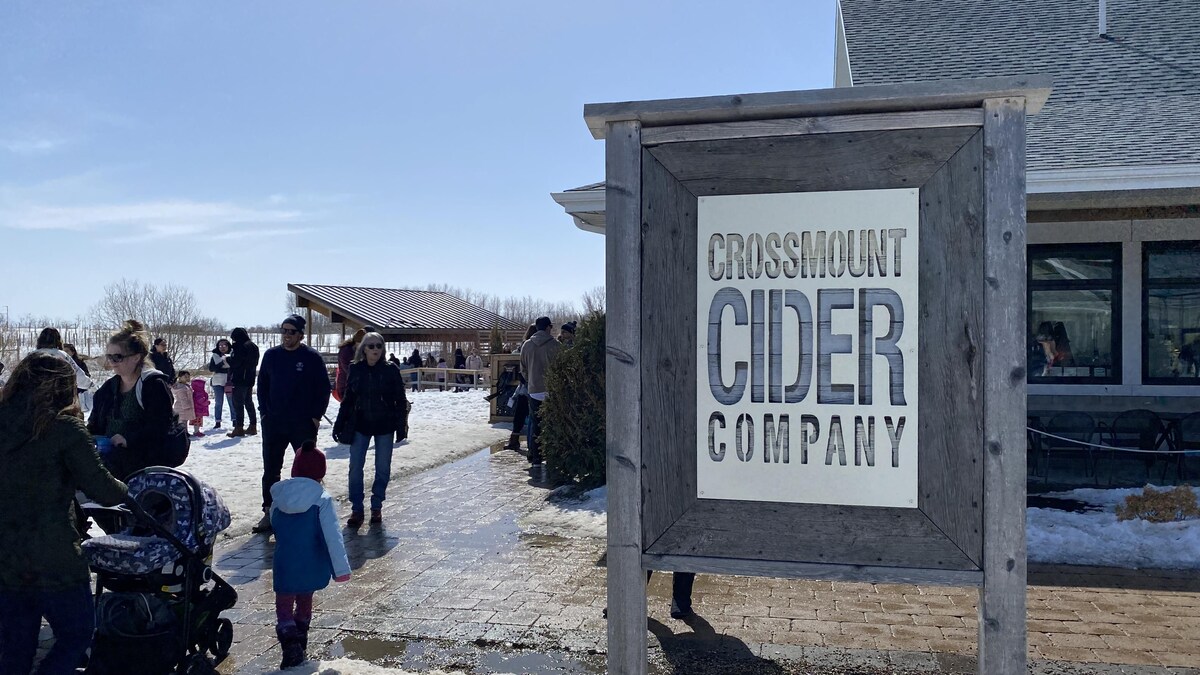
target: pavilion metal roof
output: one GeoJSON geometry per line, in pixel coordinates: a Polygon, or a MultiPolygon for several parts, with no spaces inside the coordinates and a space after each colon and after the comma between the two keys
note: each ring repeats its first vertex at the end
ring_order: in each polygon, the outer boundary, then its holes
{"type": "Polygon", "coordinates": [[[381,288],[304,284],[288,284],[288,290],[296,294],[302,305],[330,313],[331,319],[359,326],[372,324],[387,337],[431,335],[488,331],[495,327],[503,331],[524,331],[524,325],[444,292],[381,288]]]}

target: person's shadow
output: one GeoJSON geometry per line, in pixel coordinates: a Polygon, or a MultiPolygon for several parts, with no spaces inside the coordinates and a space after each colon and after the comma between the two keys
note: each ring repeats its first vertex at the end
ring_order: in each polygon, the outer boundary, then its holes
{"type": "Polygon", "coordinates": [[[771,661],[755,656],[744,642],[732,636],[716,633],[712,626],[700,615],[694,613],[682,621],[693,630],[676,634],[667,626],[653,618],[647,618],[648,628],[657,639],[667,660],[676,673],[709,672],[718,672],[729,675],[748,674],[781,674],[785,672],[781,666],[771,661]]]}
{"type": "Polygon", "coordinates": [[[390,550],[394,548],[400,543],[400,539],[395,532],[388,534],[386,526],[376,525],[364,525],[358,528],[344,527],[342,531],[348,559],[352,570],[358,570],[369,560],[385,557],[390,550]]]}

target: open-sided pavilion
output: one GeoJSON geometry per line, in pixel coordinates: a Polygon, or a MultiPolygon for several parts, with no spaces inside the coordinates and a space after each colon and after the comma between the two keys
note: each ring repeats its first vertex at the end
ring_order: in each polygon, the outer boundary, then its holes
{"type": "Polygon", "coordinates": [[[463,344],[475,344],[485,353],[489,351],[492,331],[498,330],[503,343],[516,343],[524,337],[524,325],[444,292],[398,289],[309,284],[288,284],[288,290],[296,295],[298,306],[306,310],[310,321],[313,311],[326,316],[335,324],[340,324],[343,335],[368,325],[376,328],[388,342],[463,344]]]}

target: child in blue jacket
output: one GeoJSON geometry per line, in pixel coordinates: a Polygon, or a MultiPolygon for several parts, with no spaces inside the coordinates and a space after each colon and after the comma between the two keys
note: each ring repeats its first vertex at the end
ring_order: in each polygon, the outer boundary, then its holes
{"type": "Polygon", "coordinates": [[[314,592],[327,586],[331,578],[341,583],[351,579],[351,571],[331,496],[320,485],[326,473],[326,457],[313,441],[306,441],[296,453],[291,472],[291,479],[278,482],[270,488],[273,500],[270,516],[276,539],[273,568],[273,585],[276,596],[277,630],[283,653],[281,669],[299,665],[306,660],[308,631],[311,623],[314,592]]]}

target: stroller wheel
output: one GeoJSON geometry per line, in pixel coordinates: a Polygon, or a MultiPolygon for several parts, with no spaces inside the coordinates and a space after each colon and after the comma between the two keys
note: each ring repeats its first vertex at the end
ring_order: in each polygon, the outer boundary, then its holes
{"type": "Polygon", "coordinates": [[[182,668],[180,672],[186,675],[216,675],[217,671],[213,666],[204,653],[197,653],[190,656],[181,664],[182,668]]]}
{"type": "Polygon", "coordinates": [[[233,627],[232,622],[228,619],[223,618],[218,620],[214,634],[213,643],[210,647],[211,651],[218,659],[218,663],[227,656],[232,645],[233,639],[233,627]]]}

